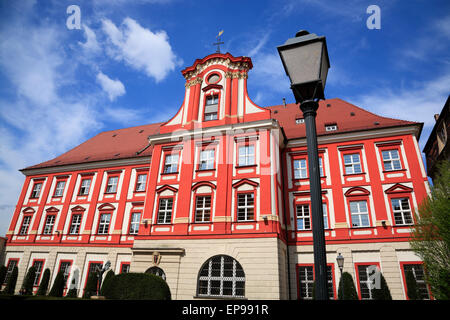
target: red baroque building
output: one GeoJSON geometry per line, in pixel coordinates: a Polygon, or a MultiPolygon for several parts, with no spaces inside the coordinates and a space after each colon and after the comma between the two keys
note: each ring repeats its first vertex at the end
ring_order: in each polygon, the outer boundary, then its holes
{"type": "MultiPolygon", "coordinates": [[[[177,114],[166,122],[103,132],[56,158],[21,170],[26,178],[7,234],[6,263],[10,271],[15,264],[19,267],[18,290],[28,268],[33,265],[37,268],[36,287],[44,268],[50,268],[53,280],[58,271],[65,271],[68,286],[75,285],[82,296],[89,270],[109,260],[115,272],[150,272],[160,275],[167,281],[174,299],[214,298],[279,299],[309,299],[312,295],[313,263],[309,184],[304,123],[298,105],[290,104],[262,108],[253,102],[247,94],[247,78],[252,66],[251,58],[216,53],[199,60],[181,72],[186,80],[184,100],[177,114]]],[[[430,190],[418,145],[422,124],[378,116],[342,100],[335,98],[320,102],[317,121],[330,296],[336,298],[340,272],[335,260],[339,252],[345,257],[344,270],[352,274],[361,300],[372,298],[367,284],[371,265],[382,271],[394,299],[406,299],[405,270],[412,269],[425,298],[431,296],[423,281],[422,261],[409,249],[408,238],[414,219],[413,212],[430,190]]]]}

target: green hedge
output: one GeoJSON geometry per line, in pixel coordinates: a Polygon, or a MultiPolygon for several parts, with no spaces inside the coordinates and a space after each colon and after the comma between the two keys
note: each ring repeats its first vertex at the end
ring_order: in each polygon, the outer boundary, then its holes
{"type": "Polygon", "coordinates": [[[171,300],[171,295],[170,290],[166,282],[161,278],[153,274],[141,273],[121,273],[123,274],[116,275],[108,279],[104,284],[102,288],[102,292],[107,299],[134,300],[171,300]]]}

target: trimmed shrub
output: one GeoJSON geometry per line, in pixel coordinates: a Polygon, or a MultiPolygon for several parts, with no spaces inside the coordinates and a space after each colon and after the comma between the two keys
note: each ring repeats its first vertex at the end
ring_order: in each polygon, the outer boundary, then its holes
{"type": "Polygon", "coordinates": [[[102,282],[100,293],[103,297],[105,294],[104,292],[109,290],[110,285],[111,281],[111,280],[115,275],[114,271],[113,270],[109,270],[106,275],[102,282]]]}
{"type": "Polygon", "coordinates": [[[141,273],[121,273],[123,274],[116,275],[109,280],[104,289],[104,294],[106,298],[110,299],[131,300],[129,299],[138,300],[171,300],[171,295],[170,290],[166,282],[161,278],[153,274],[141,273]]]}
{"type": "Polygon", "coordinates": [[[96,272],[91,272],[88,276],[85,289],[83,294],[83,298],[85,298],[89,299],[91,296],[96,295],[97,289],[97,281],[98,277],[96,272]]]}
{"type": "Polygon", "coordinates": [[[36,275],[36,268],[33,266],[29,268],[27,273],[24,279],[22,286],[22,290],[21,290],[24,295],[32,295],[34,282],[36,275]]]}
{"type": "Polygon", "coordinates": [[[2,265],[1,267],[0,265],[0,286],[4,283],[7,272],[7,267],[2,265]]]}
{"type": "Polygon", "coordinates": [[[18,270],[17,266],[15,266],[12,271],[11,275],[8,280],[7,284],[3,292],[6,294],[10,294],[12,295],[14,294],[18,276],[18,270]]]}
{"type": "Polygon", "coordinates": [[[341,278],[339,282],[338,295],[338,299],[341,300],[358,300],[358,296],[354,282],[352,276],[347,272],[343,272],[341,278]]]}
{"type": "Polygon", "coordinates": [[[411,270],[407,270],[405,276],[406,279],[407,295],[410,300],[418,300],[419,298],[419,294],[415,277],[414,276],[412,271],[411,270]]]}
{"type": "Polygon", "coordinates": [[[77,294],[76,282],[75,279],[72,279],[72,283],[71,287],[73,288],[69,289],[69,290],[66,296],[68,298],[77,298],[78,295],[77,294]]]}
{"type": "Polygon", "coordinates": [[[36,295],[41,296],[45,296],[47,292],[49,283],[50,275],[50,269],[46,268],[44,272],[36,295]]]}
{"type": "Polygon", "coordinates": [[[380,287],[378,288],[374,288],[370,291],[372,291],[372,296],[373,300],[392,300],[392,297],[386,281],[382,273],[380,272],[379,271],[380,281],[380,287]]]}
{"type": "Polygon", "coordinates": [[[62,297],[63,295],[65,282],[64,281],[64,275],[62,271],[61,271],[57,273],[57,274],[52,287],[48,295],[50,296],[57,297],[62,297]]]}

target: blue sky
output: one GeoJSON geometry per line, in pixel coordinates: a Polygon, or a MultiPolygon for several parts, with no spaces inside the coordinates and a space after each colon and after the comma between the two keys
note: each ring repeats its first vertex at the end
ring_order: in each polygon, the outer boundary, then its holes
{"type": "Polygon", "coordinates": [[[422,149],[433,125],[433,114],[440,112],[450,91],[450,1],[360,1],[356,0],[338,1],[313,0],[203,1],[162,0],[24,1],[2,0],[0,4],[0,180],[0,236],[7,231],[24,179],[19,169],[53,158],[102,131],[168,120],[180,108],[184,94],[184,80],[180,71],[196,60],[216,51],[213,44],[219,31],[224,30],[222,52],[252,57],[254,68],[249,74],[248,89],[251,99],[262,106],[281,104],[284,96],[289,104],[293,97],[276,49],[301,28],[327,37],[331,65],[325,94],[327,98],[341,98],[380,115],[425,123],[420,143],[422,149]],[[67,29],[66,22],[69,16],[66,11],[69,5],[78,5],[81,13],[81,29],[67,29]],[[379,6],[381,14],[381,29],[367,29],[366,21],[370,15],[365,10],[372,4],[379,6]]]}

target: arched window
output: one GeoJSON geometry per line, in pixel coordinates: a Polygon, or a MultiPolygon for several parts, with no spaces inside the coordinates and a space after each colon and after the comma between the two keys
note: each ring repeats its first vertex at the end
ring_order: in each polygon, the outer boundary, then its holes
{"type": "Polygon", "coordinates": [[[245,275],[242,267],[236,260],[229,256],[223,255],[219,255],[211,258],[205,262],[200,270],[198,279],[197,294],[199,296],[224,297],[244,297],[245,291],[245,275]]]}
{"type": "Polygon", "coordinates": [[[156,267],[152,267],[148,269],[147,269],[146,273],[153,274],[160,277],[164,280],[166,280],[166,276],[164,272],[161,268],[154,266],[156,267]]]}

